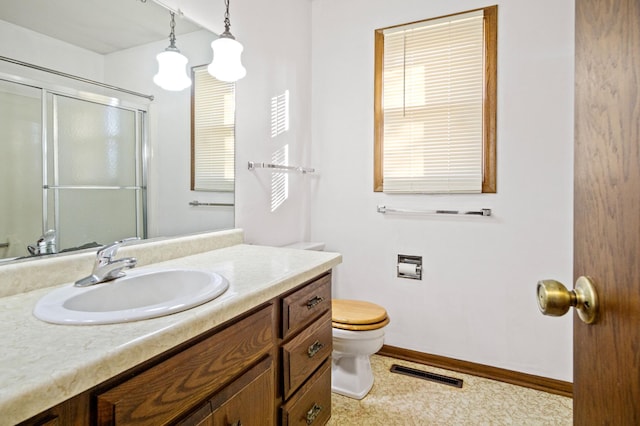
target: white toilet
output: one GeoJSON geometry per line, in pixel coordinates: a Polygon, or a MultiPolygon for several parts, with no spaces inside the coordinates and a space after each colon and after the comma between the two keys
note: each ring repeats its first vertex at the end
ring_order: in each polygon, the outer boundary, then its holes
{"type": "Polygon", "coordinates": [[[332,391],[345,396],[357,399],[363,399],[372,388],[374,379],[370,363],[370,356],[375,353],[384,345],[384,328],[389,322],[386,310],[378,305],[364,301],[337,299],[332,299],[332,306],[333,346],[332,359],[332,391]]]}
{"type": "MultiPolygon", "coordinates": [[[[356,399],[363,399],[372,388],[374,380],[370,362],[370,356],[378,351],[384,343],[384,327],[390,322],[386,311],[383,307],[369,302],[355,300],[333,299],[332,304],[333,347],[332,356],[332,392],[356,399]]],[[[324,251],[324,243],[302,242],[286,246],[292,248],[324,251]]]]}

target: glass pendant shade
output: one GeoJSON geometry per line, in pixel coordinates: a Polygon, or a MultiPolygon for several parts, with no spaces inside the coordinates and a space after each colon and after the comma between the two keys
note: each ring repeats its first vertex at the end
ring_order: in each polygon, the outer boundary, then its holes
{"type": "Polygon", "coordinates": [[[191,79],[187,76],[186,66],[189,60],[176,49],[167,49],[156,56],[158,63],[158,73],[153,77],[153,82],[165,90],[172,91],[179,91],[191,86],[191,79]]]}
{"type": "Polygon", "coordinates": [[[211,43],[211,47],[213,51],[213,60],[207,69],[210,74],[217,79],[224,82],[234,82],[242,78],[246,75],[246,70],[241,61],[241,54],[244,46],[232,37],[226,36],[224,32],[220,37],[211,43]]]}

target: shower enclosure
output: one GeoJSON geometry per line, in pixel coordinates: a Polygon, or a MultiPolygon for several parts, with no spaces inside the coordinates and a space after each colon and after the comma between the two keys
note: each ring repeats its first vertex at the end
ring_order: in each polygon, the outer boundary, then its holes
{"type": "Polygon", "coordinates": [[[39,237],[51,229],[55,232],[56,251],[100,245],[131,236],[146,237],[146,171],[147,107],[129,103],[116,98],[58,87],[0,74],[0,258],[28,256],[27,246],[35,244],[39,237]]]}

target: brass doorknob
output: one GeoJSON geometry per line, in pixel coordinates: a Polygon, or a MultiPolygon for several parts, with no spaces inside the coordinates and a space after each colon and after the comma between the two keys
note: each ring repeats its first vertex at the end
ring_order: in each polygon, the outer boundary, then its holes
{"type": "Polygon", "coordinates": [[[585,323],[590,324],[594,322],[597,316],[598,306],[598,299],[594,284],[590,277],[582,276],[577,279],[574,290],[569,290],[561,283],[554,280],[543,280],[538,282],[537,287],[537,299],[540,310],[544,315],[555,316],[562,316],[572,307],[576,307],[579,318],[585,323]]]}

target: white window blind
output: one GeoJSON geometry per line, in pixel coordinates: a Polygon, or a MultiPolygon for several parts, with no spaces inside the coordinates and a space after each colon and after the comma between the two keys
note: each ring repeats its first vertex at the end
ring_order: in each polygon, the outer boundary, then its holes
{"type": "Polygon", "coordinates": [[[483,10],[384,30],[382,114],[383,112],[383,191],[391,193],[473,193],[482,191],[483,153],[484,39],[483,10]]]}
{"type": "Polygon", "coordinates": [[[193,132],[193,180],[192,189],[206,191],[234,191],[235,114],[235,84],[220,81],[212,77],[207,71],[206,67],[194,69],[193,104],[192,108],[193,132]]]}

